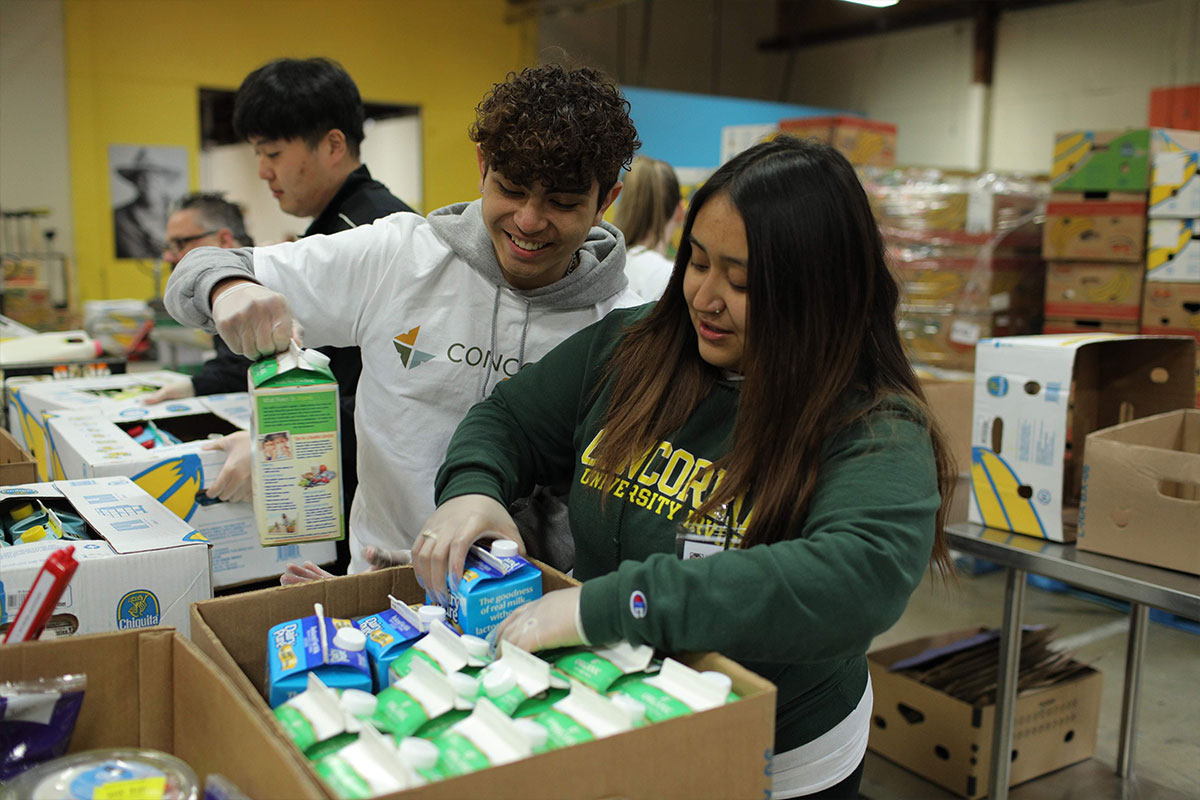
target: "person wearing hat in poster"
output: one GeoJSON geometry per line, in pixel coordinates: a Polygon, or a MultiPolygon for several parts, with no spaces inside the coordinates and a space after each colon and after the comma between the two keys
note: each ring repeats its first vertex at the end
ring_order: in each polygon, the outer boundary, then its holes
{"type": "Polygon", "coordinates": [[[147,148],[141,148],[131,164],[117,169],[118,175],[132,184],[137,194],[133,200],[114,209],[113,216],[116,258],[157,258],[164,248],[164,233],[172,199],[171,186],[179,178],[179,172],[171,167],[155,163],[150,157],[147,148]]]}

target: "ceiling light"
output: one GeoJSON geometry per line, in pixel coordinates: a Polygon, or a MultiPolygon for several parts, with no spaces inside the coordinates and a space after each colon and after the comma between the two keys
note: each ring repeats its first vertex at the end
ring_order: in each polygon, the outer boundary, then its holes
{"type": "Polygon", "coordinates": [[[899,0],[843,0],[843,1],[876,8],[880,8],[889,7],[897,4],[899,0]]]}

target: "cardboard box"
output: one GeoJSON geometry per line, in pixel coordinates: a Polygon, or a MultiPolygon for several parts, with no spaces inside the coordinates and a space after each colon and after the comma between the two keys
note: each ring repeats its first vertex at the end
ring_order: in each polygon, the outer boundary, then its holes
{"type": "Polygon", "coordinates": [[[1044,301],[1045,317],[1057,319],[1085,319],[1138,324],[1141,316],[1142,289],[1145,278],[1145,267],[1141,264],[1126,264],[1111,262],[1052,262],[1047,264],[1044,301]]]}
{"type": "Polygon", "coordinates": [[[1141,262],[1145,255],[1147,205],[1145,193],[1097,192],[1057,192],[1052,195],[1046,211],[1042,254],[1048,260],[1071,260],[1141,262]]]}
{"type": "Polygon", "coordinates": [[[1152,218],[1192,218],[1200,216],[1200,180],[1197,176],[1200,154],[1193,150],[1189,152],[1176,152],[1164,153],[1154,159],[1148,216],[1152,218]]]}
{"type": "Polygon", "coordinates": [[[102,408],[115,402],[114,398],[144,394],[175,381],[185,379],[185,375],[164,370],[144,373],[107,375],[47,381],[32,377],[6,379],[6,398],[9,429],[19,443],[33,454],[38,464],[39,479],[50,480],[53,476],[45,434],[44,414],[49,411],[77,408],[102,408]]]}
{"type": "Polygon", "coordinates": [[[1140,325],[1135,322],[1124,322],[1099,319],[1077,318],[1059,319],[1048,318],[1043,321],[1043,334],[1092,334],[1105,333],[1130,335],[1139,333],[1140,325]]]}
{"type": "Polygon", "coordinates": [[[330,563],[336,558],[335,545],[329,542],[268,548],[261,545],[252,503],[214,502],[203,492],[218,476],[226,461],[225,451],[203,449],[210,435],[224,435],[248,428],[250,411],[247,393],[186,398],[145,407],[137,398],[83,409],[45,412],[44,419],[54,477],[74,479],[125,475],[203,535],[213,545],[212,562],[214,586],[225,587],[279,575],[290,562],[330,563]],[[151,422],[183,441],[179,444],[145,448],[128,433],[151,422]]]}
{"type": "Polygon", "coordinates": [[[251,475],[254,489],[253,506],[261,544],[269,546],[344,539],[342,495],[340,427],[341,421],[338,385],[328,365],[330,359],[317,351],[301,350],[293,343],[291,350],[253,364],[248,371],[251,407],[251,475]]]}
{"type": "Polygon", "coordinates": [[[771,123],[732,125],[722,127],[721,132],[720,163],[723,164],[742,152],[773,137],[779,131],[778,124],[771,123]]]}
{"type": "Polygon", "coordinates": [[[97,634],[0,646],[0,674],[7,680],[33,680],[83,672],[89,681],[70,746],[71,753],[101,748],[138,747],[171,753],[189,763],[201,781],[214,772],[227,778],[249,796],[257,798],[321,798],[310,784],[298,778],[289,754],[266,721],[243,698],[231,682],[193,643],[169,628],[97,634]]]}
{"type": "Polygon", "coordinates": [[[958,478],[953,493],[948,522],[965,522],[967,518],[971,448],[972,410],[974,383],[968,376],[962,380],[947,380],[921,377],[921,385],[933,414],[941,429],[958,471],[958,478]]]}
{"type": "Polygon", "coordinates": [[[814,138],[835,147],[854,165],[892,166],[895,161],[897,126],[891,123],[851,116],[832,116],[786,119],[779,122],[780,132],[799,138],[814,138]]]}
{"type": "Polygon", "coordinates": [[[1143,296],[1142,333],[1160,335],[1182,335],[1200,338],[1200,283],[1173,283],[1148,281],[1143,296]]]}
{"type": "Polygon", "coordinates": [[[1154,181],[1175,177],[1175,169],[1170,166],[1161,178],[1152,177],[1151,168],[1160,155],[1171,153],[1193,153],[1200,149],[1200,132],[1161,128],[1098,131],[1088,129],[1056,134],[1051,182],[1054,191],[1144,192],[1156,185],[1154,181]]]}
{"type": "Polygon", "coordinates": [[[1191,85],[1161,88],[1151,90],[1148,125],[1190,130],[1200,130],[1200,83],[1191,85]]]}
{"type": "MultiPolygon", "coordinates": [[[[3,384],[3,391],[0,395],[0,404],[4,405],[0,413],[0,420],[6,429],[11,430],[8,417],[8,385],[10,380],[27,377],[35,377],[39,380],[61,380],[71,378],[105,376],[113,374],[122,374],[126,372],[127,364],[124,358],[117,357],[80,361],[57,361],[11,366],[0,370],[0,380],[3,384]]],[[[8,331],[0,330],[0,338],[9,335],[8,331]]]]}
{"type": "Polygon", "coordinates": [[[0,625],[11,623],[47,556],[55,550],[74,543],[74,557],[81,563],[56,608],[44,636],[135,629],[166,624],[189,631],[188,603],[211,598],[212,586],[208,543],[188,524],[178,518],[125,476],[94,480],[82,480],[0,487],[0,514],[33,500],[66,502],[100,538],[75,542],[52,539],[0,549],[0,625]]]}
{"type": "Polygon", "coordinates": [[[1080,549],[1200,575],[1200,410],[1191,409],[1165,413],[1089,433],[1084,466],[1077,545],[1080,549]]]}
{"type": "Polygon", "coordinates": [[[16,485],[33,483],[37,481],[37,472],[36,463],[31,454],[21,447],[8,431],[0,430],[0,486],[16,485]]]}
{"type": "Polygon", "coordinates": [[[1149,221],[1148,228],[1147,281],[1200,283],[1200,218],[1187,219],[1154,219],[1149,221]]]}
{"type": "Polygon", "coordinates": [[[1075,540],[1074,518],[1078,508],[1085,438],[1088,433],[1121,422],[1194,405],[1195,343],[1187,338],[1127,336],[1112,334],[1069,334],[985,339],[977,345],[976,362],[970,520],[991,527],[1063,542],[1075,540]]]}
{"type": "MultiPolygon", "coordinates": [[[[423,800],[455,800],[465,797],[514,798],[681,798],[688,797],[761,798],[770,792],[768,761],[773,742],[776,693],[773,685],[731,661],[715,654],[682,656],[682,661],[698,669],[715,669],[730,675],[740,700],[726,706],[456,778],[387,797],[419,797],[423,800]],[[695,758],[699,742],[720,742],[720,758],[695,758]]],[[[378,612],[387,606],[389,593],[407,602],[421,602],[424,595],[411,568],[403,567],[227,597],[193,605],[192,639],[226,673],[260,714],[274,724],[262,693],[265,685],[267,630],[276,623],[312,614],[313,602],[323,602],[326,615],[354,617],[378,612]]],[[[329,794],[308,762],[292,747],[294,777],[325,795],[329,794]]],[[[544,587],[548,592],[574,584],[566,576],[544,567],[544,587]]]]}
{"type": "MultiPolygon", "coordinates": [[[[922,637],[867,654],[875,698],[869,749],[966,798],[978,798],[987,794],[996,705],[972,706],[903,674],[889,672],[888,665],[987,629],[982,626],[922,637]]],[[[1024,692],[1017,698],[1014,715],[1013,752],[1009,786],[1015,785],[1092,756],[1095,749],[1103,677],[1090,668],[1084,675],[1061,685],[1024,692]]]]}
{"type": "Polygon", "coordinates": [[[936,313],[1035,310],[1043,303],[1044,267],[1040,258],[986,258],[970,259],[931,257],[905,260],[893,260],[895,275],[899,281],[906,310],[925,311],[936,313]]]}
{"type": "Polygon", "coordinates": [[[950,370],[972,371],[975,367],[976,343],[983,338],[1031,333],[1039,329],[1040,309],[1030,310],[1025,313],[964,311],[944,313],[933,313],[904,308],[897,325],[906,351],[911,359],[922,364],[950,370]]]}

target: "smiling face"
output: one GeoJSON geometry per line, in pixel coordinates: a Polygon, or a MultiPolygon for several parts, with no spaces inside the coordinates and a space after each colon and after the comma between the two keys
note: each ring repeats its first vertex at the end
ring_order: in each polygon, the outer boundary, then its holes
{"type": "Polygon", "coordinates": [[[718,368],[739,372],[745,348],[747,313],[748,248],[744,220],[725,192],[721,192],[712,196],[696,214],[690,237],[691,257],[687,265],[683,282],[683,291],[690,317],[697,334],[699,352],[704,361],[718,368]]]}
{"type": "Polygon", "coordinates": [[[598,205],[599,184],[594,177],[586,190],[562,190],[540,184],[524,186],[511,181],[498,171],[489,168],[479,154],[483,220],[493,244],[499,266],[507,282],[515,288],[525,290],[540,288],[551,284],[564,277],[576,252],[583,244],[591,228],[599,223],[604,213],[620,192],[621,183],[615,185],[598,205]]]}

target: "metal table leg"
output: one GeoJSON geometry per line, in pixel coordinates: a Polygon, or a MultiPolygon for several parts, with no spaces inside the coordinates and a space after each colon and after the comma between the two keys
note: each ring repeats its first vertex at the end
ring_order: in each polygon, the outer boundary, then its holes
{"type": "Polygon", "coordinates": [[[1130,603],[1130,625],[1128,637],[1123,698],[1117,761],[1117,774],[1124,778],[1131,778],[1133,774],[1135,733],[1140,683],[1140,672],[1144,654],[1149,607],[1139,603],[1130,603]]]}
{"type": "Polygon", "coordinates": [[[1007,568],[1006,573],[1005,599],[1000,646],[1000,658],[991,759],[989,794],[990,800],[1007,800],[1010,777],[1014,717],[1019,671],[1021,644],[1021,622],[1026,573],[1023,569],[1007,568]]]}

